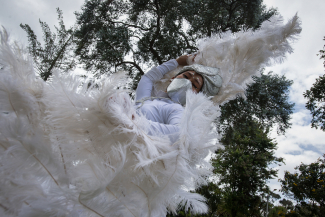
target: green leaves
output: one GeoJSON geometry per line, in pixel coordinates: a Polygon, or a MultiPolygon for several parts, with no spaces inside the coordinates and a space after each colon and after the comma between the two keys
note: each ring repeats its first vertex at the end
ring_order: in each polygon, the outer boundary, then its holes
{"type": "Polygon", "coordinates": [[[28,36],[29,45],[28,48],[30,54],[33,58],[35,66],[39,73],[42,78],[46,81],[51,75],[54,68],[58,68],[65,72],[69,71],[75,68],[76,64],[77,64],[72,52],[73,48],[73,33],[72,29],[66,29],[63,20],[62,12],[58,7],[57,10],[59,23],[59,27],[55,27],[57,33],[52,33],[49,27],[46,22],[39,21],[42,28],[43,33],[44,47],[37,39],[37,37],[33,31],[28,24],[20,24],[21,28],[25,30],[28,36]]]}
{"type": "Polygon", "coordinates": [[[294,106],[294,103],[289,103],[288,100],[289,88],[293,82],[287,79],[283,76],[276,75],[271,72],[267,74],[262,73],[261,77],[253,77],[254,82],[248,86],[246,93],[246,100],[240,97],[227,103],[221,107],[221,113],[220,122],[224,128],[228,126],[227,122],[231,123],[240,121],[244,124],[248,121],[253,120],[261,124],[267,130],[275,125],[278,129],[278,133],[284,133],[286,129],[290,127],[290,115],[294,106]]]}
{"type": "MultiPolygon", "coordinates": [[[[107,0],[103,1],[95,0],[90,0],[85,3],[81,12],[76,13],[78,27],[75,34],[77,47],[75,53],[80,62],[84,64],[87,70],[91,70],[99,74],[120,69],[128,70],[132,78],[144,74],[145,69],[141,66],[149,66],[161,64],[169,59],[176,58],[185,53],[192,53],[196,51],[196,40],[202,37],[210,36],[215,33],[219,33],[226,30],[238,31],[243,28],[257,28],[261,22],[267,19],[276,12],[272,9],[267,11],[260,0],[248,0],[224,1],[204,0],[200,1],[188,0],[181,1],[177,0],[137,0],[117,1],[107,0]]],[[[131,86],[136,87],[136,80],[131,86]]]]}
{"type": "Polygon", "coordinates": [[[266,10],[266,6],[262,4],[262,1],[256,0],[253,1],[249,0],[225,1],[221,1],[207,0],[203,1],[185,0],[184,3],[186,6],[182,8],[181,12],[185,18],[190,24],[193,27],[187,32],[190,34],[195,34],[199,37],[206,36],[210,36],[214,33],[218,33],[228,31],[236,32],[242,29],[246,29],[251,28],[255,29],[259,27],[261,23],[269,18],[276,13],[275,9],[266,10]]]}
{"type": "Polygon", "coordinates": [[[268,132],[271,127],[278,126],[279,133],[284,133],[286,129],[290,127],[290,117],[294,104],[288,103],[288,91],[292,81],[288,80],[283,76],[275,75],[271,72],[260,77],[253,77],[254,82],[248,86],[245,99],[239,97],[221,106],[221,116],[219,122],[219,130],[224,134],[220,142],[226,147],[222,150],[219,150],[213,160],[214,172],[218,178],[217,186],[224,186],[221,190],[223,203],[220,205],[225,209],[229,215],[234,216],[244,215],[249,216],[260,215],[261,209],[265,206],[265,202],[260,199],[257,195],[270,195],[276,198],[279,196],[270,190],[266,184],[269,179],[275,178],[277,174],[277,170],[269,167],[270,164],[282,164],[284,159],[275,157],[274,153],[277,144],[272,141],[268,136],[268,132]]]}
{"type": "MultiPolygon", "coordinates": [[[[306,108],[311,112],[312,116],[311,125],[312,123],[312,128],[316,128],[316,130],[319,126],[321,130],[325,131],[325,73],[324,75],[319,77],[310,89],[311,90],[305,90],[307,91],[303,94],[305,98],[309,99],[308,100],[306,104],[306,108]]],[[[325,66],[325,49],[319,51],[320,57],[320,59],[324,59],[324,68],[325,66]]],[[[325,41],[325,36],[324,39],[325,41]]]]}
{"type": "Polygon", "coordinates": [[[312,119],[311,121],[312,127],[317,129],[319,126],[321,130],[325,131],[325,75],[323,75],[318,78],[311,88],[304,93],[304,97],[308,99],[307,103],[306,104],[306,108],[310,111],[312,115],[312,119]]]}
{"type": "Polygon", "coordinates": [[[324,154],[323,159],[319,158],[315,163],[307,164],[302,163],[295,168],[296,172],[292,174],[290,172],[286,171],[283,179],[280,180],[283,192],[287,195],[292,197],[298,201],[299,206],[303,206],[316,215],[320,216],[320,210],[325,210],[325,156],[324,154]]]}

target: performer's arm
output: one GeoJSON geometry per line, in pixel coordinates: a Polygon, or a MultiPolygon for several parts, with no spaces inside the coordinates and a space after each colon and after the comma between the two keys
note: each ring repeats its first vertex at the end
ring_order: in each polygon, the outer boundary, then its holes
{"type": "Polygon", "coordinates": [[[143,76],[142,77],[138,85],[136,92],[136,101],[146,97],[150,97],[153,85],[154,82],[159,80],[167,73],[177,68],[178,64],[178,62],[174,59],[173,59],[163,63],[163,64],[153,68],[149,71],[143,76]]]}
{"type": "Polygon", "coordinates": [[[184,110],[182,106],[178,104],[172,104],[174,105],[168,107],[162,115],[164,116],[165,123],[160,123],[151,121],[151,128],[153,131],[157,131],[163,133],[161,134],[167,135],[174,134],[179,132],[179,124],[181,120],[182,115],[184,110]]]}

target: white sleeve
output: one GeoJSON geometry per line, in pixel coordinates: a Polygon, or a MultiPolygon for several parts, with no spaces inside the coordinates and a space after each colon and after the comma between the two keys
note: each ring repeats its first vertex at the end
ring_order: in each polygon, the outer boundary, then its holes
{"type": "Polygon", "coordinates": [[[171,135],[176,134],[178,135],[180,128],[179,129],[179,124],[181,120],[182,115],[184,111],[183,107],[177,104],[172,104],[171,106],[165,107],[164,112],[160,113],[164,116],[164,122],[166,123],[162,123],[151,121],[151,127],[152,131],[155,131],[159,132],[165,135],[171,135]]]}
{"type": "Polygon", "coordinates": [[[167,73],[177,68],[178,64],[176,60],[172,59],[164,63],[163,64],[153,68],[144,75],[142,77],[138,85],[136,92],[136,98],[135,96],[136,101],[146,97],[150,97],[153,85],[154,82],[159,80],[167,73]]]}

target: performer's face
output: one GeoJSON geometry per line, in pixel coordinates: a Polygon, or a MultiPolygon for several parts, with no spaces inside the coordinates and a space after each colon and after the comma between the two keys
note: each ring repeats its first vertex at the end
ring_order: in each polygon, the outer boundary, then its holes
{"type": "Polygon", "coordinates": [[[192,84],[192,88],[193,92],[198,93],[201,89],[203,85],[203,80],[202,76],[194,71],[185,71],[185,72],[177,76],[176,78],[185,78],[190,80],[192,84]]]}

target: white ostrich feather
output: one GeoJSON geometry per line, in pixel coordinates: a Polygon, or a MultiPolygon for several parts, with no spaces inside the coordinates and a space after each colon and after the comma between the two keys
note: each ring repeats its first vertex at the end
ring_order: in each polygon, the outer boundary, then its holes
{"type": "MultiPolygon", "coordinates": [[[[246,85],[252,81],[252,76],[260,76],[260,68],[276,63],[281,63],[285,58],[287,53],[292,53],[293,51],[290,43],[296,39],[301,32],[300,21],[297,14],[284,25],[283,20],[281,16],[272,16],[269,21],[264,21],[260,28],[255,31],[250,30],[246,31],[242,31],[235,34],[228,32],[199,40],[197,44],[198,49],[198,53],[194,59],[195,63],[207,66],[220,68],[220,72],[223,82],[218,94],[212,100],[219,105],[232,99],[239,95],[245,97],[244,93],[246,88],[246,85]]],[[[177,69],[164,76],[163,80],[157,82],[154,88],[154,94],[156,95],[161,91],[165,90],[169,84],[169,79],[178,73],[181,69],[177,69]]]]}
{"type": "Polygon", "coordinates": [[[187,191],[205,183],[204,176],[211,174],[211,165],[204,160],[210,152],[216,149],[216,134],[211,132],[211,123],[219,114],[218,108],[202,94],[188,94],[188,104],[182,117],[180,138],[173,144],[167,136],[156,136],[148,135],[150,123],[146,118],[137,114],[134,103],[126,92],[115,87],[126,83],[126,76],[122,73],[105,78],[89,86],[89,80],[55,71],[50,82],[45,83],[34,74],[31,60],[16,46],[10,45],[5,30],[1,34],[0,61],[1,67],[0,76],[0,214],[7,216],[153,216],[165,216],[168,211],[176,212],[179,203],[183,203],[195,213],[207,212],[207,207],[202,196],[187,191]]]}
{"type": "Polygon", "coordinates": [[[208,66],[220,68],[221,76],[223,79],[223,84],[218,94],[212,100],[218,104],[220,104],[234,98],[239,94],[243,96],[246,88],[246,84],[250,82],[253,75],[259,75],[261,68],[276,63],[281,63],[284,59],[287,53],[292,53],[293,50],[290,44],[299,34],[301,30],[299,18],[297,14],[284,25],[283,20],[281,16],[272,16],[269,21],[264,21],[259,30],[255,31],[250,30],[245,32],[241,32],[234,34],[226,33],[220,37],[216,36],[198,41],[199,55],[195,57],[195,62],[208,66]]]}

